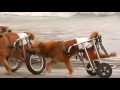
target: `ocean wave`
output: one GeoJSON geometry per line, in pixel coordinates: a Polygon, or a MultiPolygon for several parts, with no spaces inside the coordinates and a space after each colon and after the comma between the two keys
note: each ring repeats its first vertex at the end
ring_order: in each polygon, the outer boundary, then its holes
{"type": "Polygon", "coordinates": [[[69,17],[79,15],[86,14],[99,15],[112,15],[117,13],[119,12],[0,12],[0,14],[5,15],[10,15],[23,16],[35,16],[48,17],[69,17]]]}

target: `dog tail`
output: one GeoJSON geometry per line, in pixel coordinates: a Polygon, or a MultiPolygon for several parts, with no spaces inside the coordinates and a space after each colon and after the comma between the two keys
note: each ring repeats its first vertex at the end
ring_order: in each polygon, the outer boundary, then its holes
{"type": "Polygon", "coordinates": [[[30,35],[30,39],[33,40],[35,39],[35,35],[31,32],[23,32],[25,33],[29,35],[30,35]]]}
{"type": "Polygon", "coordinates": [[[98,31],[94,31],[90,34],[89,39],[92,39],[98,36],[99,36],[99,32],[98,31]]]}

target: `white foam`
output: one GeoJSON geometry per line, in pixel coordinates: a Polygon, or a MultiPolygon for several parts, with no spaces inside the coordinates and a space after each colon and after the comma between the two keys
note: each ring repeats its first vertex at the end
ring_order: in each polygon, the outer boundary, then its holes
{"type": "Polygon", "coordinates": [[[112,15],[116,13],[120,13],[118,12],[0,12],[0,14],[7,15],[12,15],[25,16],[35,16],[48,17],[69,17],[81,14],[87,14],[100,15],[112,15]]]}

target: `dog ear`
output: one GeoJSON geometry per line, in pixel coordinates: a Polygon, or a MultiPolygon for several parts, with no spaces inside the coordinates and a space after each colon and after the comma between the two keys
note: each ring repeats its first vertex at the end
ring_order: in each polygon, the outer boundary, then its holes
{"type": "Polygon", "coordinates": [[[4,27],[2,30],[2,33],[8,32],[7,31],[4,27]]]}
{"type": "Polygon", "coordinates": [[[7,31],[4,26],[0,26],[0,33],[3,33],[7,31]]]}

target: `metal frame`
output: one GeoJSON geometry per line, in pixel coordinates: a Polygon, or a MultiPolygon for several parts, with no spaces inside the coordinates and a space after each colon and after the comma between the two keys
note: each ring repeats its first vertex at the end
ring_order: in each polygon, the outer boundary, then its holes
{"type": "Polygon", "coordinates": [[[31,41],[28,41],[29,37],[29,35],[26,37],[17,39],[14,43],[14,47],[16,47],[16,43],[20,41],[22,45],[22,48],[24,59],[26,59],[26,55],[25,50],[23,43],[23,39],[25,39],[27,43],[29,49],[30,44],[29,46],[29,42],[31,41]]]}
{"type": "MultiPolygon", "coordinates": [[[[107,52],[102,44],[102,39],[100,38],[102,38],[100,34],[98,37],[91,39],[87,41],[77,44],[75,44],[69,47],[68,52],[68,54],[73,46],[78,46],[80,44],[82,45],[84,49],[86,54],[92,70],[94,72],[96,72],[95,67],[95,63],[92,64],[92,61],[91,61],[87,51],[87,49],[84,44],[87,42],[92,42],[96,52],[98,58],[97,62],[98,60],[101,64],[102,63],[101,59],[99,55],[99,51],[98,48],[100,47],[103,52],[104,50],[104,52],[109,59],[109,56],[107,52]]],[[[76,51],[76,53],[79,58],[82,63],[83,61],[83,64],[86,70],[89,70],[86,68],[85,61],[83,59],[82,54],[83,52],[76,51]]],[[[95,59],[93,62],[96,61],[95,59]]]]}

